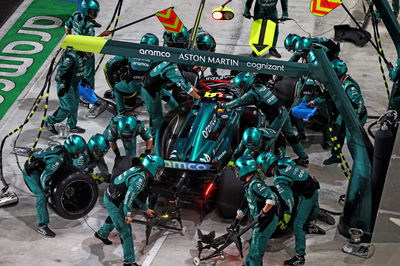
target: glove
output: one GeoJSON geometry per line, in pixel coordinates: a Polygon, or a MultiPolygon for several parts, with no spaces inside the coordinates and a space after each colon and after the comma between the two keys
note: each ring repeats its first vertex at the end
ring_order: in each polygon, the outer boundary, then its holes
{"type": "Polygon", "coordinates": [[[282,18],[285,18],[283,19],[288,18],[288,11],[283,11],[282,14],[282,18]]]}
{"type": "Polygon", "coordinates": [[[248,19],[252,19],[250,18],[252,17],[250,11],[246,8],[245,7],[243,14],[244,17],[248,19]]]}
{"type": "Polygon", "coordinates": [[[257,216],[257,220],[259,224],[263,223],[267,217],[267,213],[266,212],[265,214],[263,210],[261,210],[259,215],[257,216]]]}
{"type": "Polygon", "coordinates": [[[234,161],[229,161],[227,165],[229,167],[231,167],[235,165],[234,161]]]}
{"type": "Polygon", "coordinates": [[[284,214],[283,219],[279,221],[278,226],[281,229],[279,230],[284,230],[286,229],[291,218],[291,215],[289,214],[284,214]]]}
{"type": "Polygon", "coordinates": [[[225,229],[229,232],[233,232],[237,233],[239,231],[239,227],[240,219],[236,219],[235,217],[235,219],[231,224],[230,226],[225,229]]]}
{"type": "Polygon", "coordinates": [[[104,182],[104,178],[95,173],[92,173],[91,176],[94,181],[98,184],[100,184],[104,182]]]}
{"type": "Polygon", "coordinates": [[[145,150],[144,154],[147,155],[149,155],[151,153],[151,149],[145,149],[145,150]]]}

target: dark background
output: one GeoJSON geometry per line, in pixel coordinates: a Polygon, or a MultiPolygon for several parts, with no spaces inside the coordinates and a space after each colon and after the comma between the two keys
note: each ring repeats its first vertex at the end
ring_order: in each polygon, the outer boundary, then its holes
{"type": "Polygon", "coordinates": [[[0,28],[14,12],[19,6],[23,1],[24,0],[0,0],[1,13],[0,16],[0,28]]]}

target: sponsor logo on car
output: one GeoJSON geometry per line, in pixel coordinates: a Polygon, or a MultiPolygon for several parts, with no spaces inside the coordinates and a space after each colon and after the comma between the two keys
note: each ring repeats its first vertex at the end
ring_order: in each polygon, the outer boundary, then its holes
{"type": "Polygon", "coordinates": [[[206,164],[190,162],[173,161],[169,160],[165,160],[165,168],[170,168],[186,170],[199,171],[209,170],[211,167],[211,165],[210,164],[206,164]]]}

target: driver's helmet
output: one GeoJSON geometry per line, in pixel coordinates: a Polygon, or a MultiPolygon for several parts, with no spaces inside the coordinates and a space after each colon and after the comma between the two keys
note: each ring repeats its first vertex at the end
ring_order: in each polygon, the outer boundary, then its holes
{"type": "Polygon", "coordinates": [[[335,72],[339,78],[346,74],[348,69],[346,63],[342,60],[335,60],[331,62],[331,65],[335,72]]]}
{"type": "Polygon", "coordinates": [[[182,31],[178,33],[172,33],[165,31],[163,36],[164,42],[165,45],[169,47],[183,48],[187,48],[189,41],[189,35],[186,27],[184,26],[182,29],[182,31]]]}
{"type": "Polygon", "coordinates": [[[249,156],[242,156],[235,161],[235,171],[240,181],[245,182],[245,178],[251,174],[251,173],[255,173],[257,170],[257,164],[255,159],[249,156]]]}
{"type": "Polygon", "coordinates": [[[278,163],[278,159],[276,155],[270,152],[264,152],[257,157],[257,164],[258,166],[263,172],[266,176],[271,176],[273,175],[272,170],[277,164],[278,163]]]}
{"type": "Polygon", "coordinates": [[[296,42],[295,47],[295,51],[300,54],[305,55],[309,52],[312,44],[312,40],[309,38],[304,37],[302,38],[296,42]]]}
{"type": "Polygon", "coordinates": [[[243,134],[242,140],[244,145],[249,149],[252,150],[258,150],[261,148],[262,144],[262,133],[257,128],[253,127],[249,128],[247,128],[243,134]]]}
{"type": "Polygon", "coordinates": [[[214,50],[215,48],[215,43],[211,35],[206,32],[201,32],[197,35],[196,42],[196,49],[200,50],[201,51],[207,51],[209,52],[214,50]]]}
{"type": "Polygon", "coordinates": [[[100,10],[100,5],[97,0],[83,0],[81,4],[81,10],[84,15],[89,17],[92,19],[96,19],[97,16],[100,10]]]}
{"type": "Polygon", "coordinates": [[[157,36],[155,34],[151,33],[147,33],[143,35],[140,41],[141,44],[153,45],[158,46],[159,44],[159,40],[157,36]]]}
{"type": "Polygon", "coordinates": [[[301,40],[302,37],[296,34],[288,34],[284,41],[284,45],[287,51],[293,51],[295,50],[295,46],[298,41],[301,40]]]}
{"type": "Polygon", "coordinates": [[[238,88],[243,96],[251,87],[253,84],[255,79],[253,75],[248,72],[241,72],[234,78],[233,83],[234,87],[238,88]]]}
{"type": "Polygon", "coordinates": [[[101,134],[97,134],[93,136],[92,136],[88,142],[88,146],[87,144],[90,153],[97,159],[104,157],[104,156],[108,151],[110,147],[109,141],[101,134]]]}
{"type": "Polygon", "coordinates": [[[64,145],[64,147],[70,157],[74,159],[78,159],[85,150],[86,146],[86,142],[81,136],[77,135],[71,135],[65,140],[64,145]]]}
{"type": "Polygon", "coordinates": [[[157,155],[153,155],[149,154],[144,159],[142,163],[143,166],[148,174],[152,177],[154,181],[159,182],[163,173],[164,169],[165,166],[164,161],[161,157],[157,155]]]}
{"type": "Polygon", "coordinates": [[[132,140],[137,128],[137,121],[135,118],[128,116],[123,116],[118,122],[117,127],[117,131],[120,138],[124,141],[128,141],[132,140]]]}

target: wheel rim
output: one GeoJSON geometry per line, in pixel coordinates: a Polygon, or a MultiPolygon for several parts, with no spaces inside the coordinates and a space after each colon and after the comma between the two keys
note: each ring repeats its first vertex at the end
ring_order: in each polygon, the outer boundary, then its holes
{"type": "Polygon", "coordinates": [[[78,180],[70,183],[64,190],[61,196],[61,205],[64,211],[70,214],[76,214],[80,213],[84,210],[87,210],[92,204],[93,200],[94,192],[91,186],[88,182],[78,180]]]}

